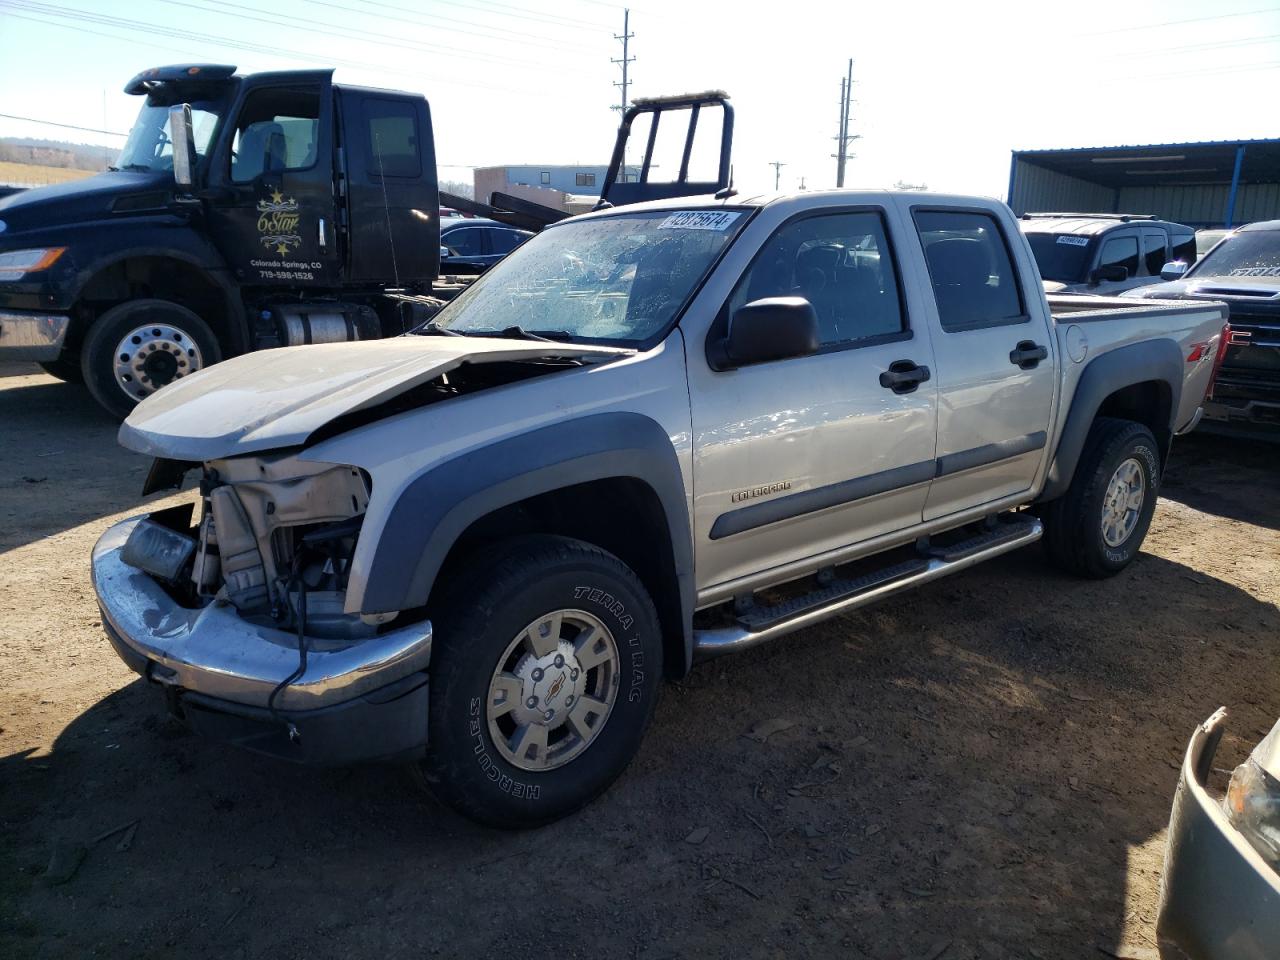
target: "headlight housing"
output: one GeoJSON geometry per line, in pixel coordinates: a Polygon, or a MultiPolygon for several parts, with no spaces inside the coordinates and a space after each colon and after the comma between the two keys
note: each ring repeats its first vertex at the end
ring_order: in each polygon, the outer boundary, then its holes
{"type": "Polygon", "coordinates": [[[1280,722],[1258,745],[1249,758],[1233,772],[1224,802],[1225,811],[1229,820],[1268,863],[1280,867],[1280,780],[1273,775],[1277,754],[1280,749],[1280,722]]]}
{"type": "Polygon", "coordinates": [[[54,264],[65,252],[66,247],[43,247],[0,253],[0,279],[17,279],[29,273],[46,269],[54,264]]]}

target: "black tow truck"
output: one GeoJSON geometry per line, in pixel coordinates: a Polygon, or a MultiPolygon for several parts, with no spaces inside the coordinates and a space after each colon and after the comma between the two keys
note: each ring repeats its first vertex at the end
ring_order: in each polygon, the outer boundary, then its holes
{"type": "MultiPolygon", "coordinates": [[[[271,347],[348,341],[398,335],[424,322],[467,281],[440,276],[440,203],[527,229],[539,229],[566,216],[559,211],[498,193],[482,204],[438,192],[431,110],[422,95],[333,83],[330,69],[237,75],[234,65],[193,64],[151,68],[131,79],[124,89],[144,102],[115,167],[91,178],[17,193],[0,200],[0,359],[37,361],[54,377],[84,382],[98,403],[120,418],[154,390],[229,356],[271,347]]],[[[664,197],[711,193],[728,188],[733,113],[723,92],[639,101],[624,114],[601,203],[617,204],[664,197]],[[686,111],[688,127],[666,123],[664,132],[684,140],[684,164],[670,182],[650,182],[651,164],[662,113],[686,111]],[[722,114],[716,181],[690,179],[689,162],[700,114],[722,114]],[[650,114],[641,175],[634,183],[618,176],[634,120],[650,114]]]]}

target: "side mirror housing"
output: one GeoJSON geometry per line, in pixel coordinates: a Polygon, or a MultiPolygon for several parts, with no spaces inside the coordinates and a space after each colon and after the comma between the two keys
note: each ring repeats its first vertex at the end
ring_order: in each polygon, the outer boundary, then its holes
{"type": "Polygon", "coordinates": [[[1169,281],[1179,280],[1185,275],[1189,268],[1187,262],[1180,260],[1176,260],[1165,263],[1160,272],[1160,276],[1162,280],[1169,281]]]}
{"type": "Polygon", "coordinates": [[[169,128],[173,154],[173,166],[175,182],[180,187],[190,187],[194,185],[194,178],[197,161],[192,124],[192,112],[189,103],[169,108],[169,128]]]}
{"type": "Polygon", "coordinates": [[[817,314],[811,303],[802,297],[776,297],[758,300],[744,305],[731,315],[727,335],[723,342],[723,369],[810,355],[818,351],[821,344],[817,314]]]}
{"type": "Polygon", "coordinates": [[[1104,282],[1123,282],[1129,278],[1128,269],[1122,265],[1116,264],[1099,266],[1093,270],[1090,277],[1091,286],[1104,282]]]}

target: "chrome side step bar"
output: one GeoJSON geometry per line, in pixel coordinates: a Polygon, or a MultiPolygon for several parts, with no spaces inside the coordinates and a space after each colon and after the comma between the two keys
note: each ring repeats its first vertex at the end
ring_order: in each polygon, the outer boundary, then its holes
{"type": "Polygon", "coordinates": [[[1015,537],[1002,536],[985,549],[968,552],[954,560],[933,557],[917,572],[874,585],[860,592],[843,596],[826,605],[808,608],[792,617],[755,631],[739,626],[694,630],[694,660],[704,660],[726,653],[739,651],[817,623],[842,613],[857,609],[964,569],[1035,542],[1041,538],[1043,531],[1041,521],[1035,519],[1025,525],[1025,530],[1015,537]]]}

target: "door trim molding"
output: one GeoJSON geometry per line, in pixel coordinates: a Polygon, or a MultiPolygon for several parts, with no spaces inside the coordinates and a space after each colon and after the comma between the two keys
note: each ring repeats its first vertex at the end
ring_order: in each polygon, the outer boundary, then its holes
{"type": "Polygon", "coordinates": [[[936,461],[930,460],[898,467],[788,495],[783,497],[730,511],[720,515],[714,522],[709,535],[711,540],[717,540],[763,526],[900,489],[931,481],[935,477],[936,461]]]}
{"type": "Polygon", "coordinates": [[[1038,432],[946,455],[937,459],[910,464],[792,494],[723,513],[713,523],[708,537],[714,541],[786,520],[929,482],[935,479],[1009,459],[1044,448],[1047,443],[1047,431],[1038,432]]]}
{"type": "Polygon", "coordinates": [[[995,463],[1044,448],[1047,442],[1047,431],[1040,431],[1020,437],[1013,438],[942,456],[937,459],[937,478],[995,463]]]}

